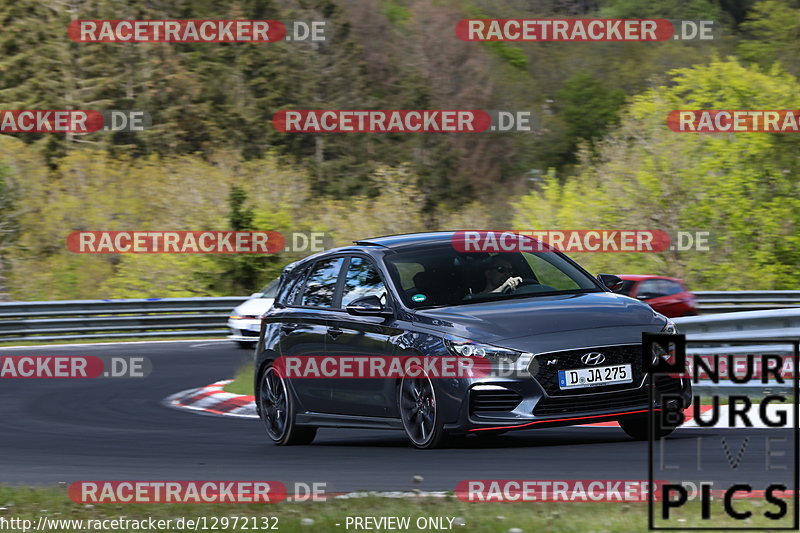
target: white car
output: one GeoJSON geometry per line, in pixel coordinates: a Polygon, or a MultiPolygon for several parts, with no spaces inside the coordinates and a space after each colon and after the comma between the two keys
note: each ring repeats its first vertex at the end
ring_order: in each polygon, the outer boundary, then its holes
{"type": "Polygon", "coordinates": [[[253,293],[250,298],[233,309],[228,321],[228,327],[232,333],[226,338],[236,341],[241,347],[252,348],[253,343],[257,342],[260,332],[261,316],[272,307],[278,286],[278,280],[276,279],[259,292],[253,293]]]}

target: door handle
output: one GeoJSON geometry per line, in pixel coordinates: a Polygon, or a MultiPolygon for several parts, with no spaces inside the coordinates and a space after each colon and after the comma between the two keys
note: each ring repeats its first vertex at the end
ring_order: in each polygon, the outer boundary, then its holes
{"type": "Polygon", "coordinates": [[[281,331],[285,333],[290,333],[294,331],[298,326],[297,324],[293,323],[284,323],[280,325],[280,327],[281,331]]]}
{"type": "Polygon", "coordinates": [[[329,335],[334,339],[335,339],[344,332],[343,330],[337,327],[329,327],[327,331],[328,335],[329,335]]]}

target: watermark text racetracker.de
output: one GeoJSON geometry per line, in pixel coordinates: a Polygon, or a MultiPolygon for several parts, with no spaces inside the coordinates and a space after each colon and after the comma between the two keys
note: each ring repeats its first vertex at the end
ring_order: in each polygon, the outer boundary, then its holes
{"type": "Polygon", "coordinates": [[[709,20],[624,19],[461,19],[456,26],[456,35],[460,40],[475,41],[578,42],[645,42],[674,40],[693,41],[709,41],[719,38],[719,25],[709,20]]]}
{"type": "Polygon", "coordinates": [[[289,133],[429,133],[534,132],[533,111],[525,110],[424,109],[369,110],[313,109],[315,110],[279,110],[272,118],[273,125],[277,131],[289,133]]]}
{"type": "Polygon", "coordinates": [[[0,113],[0,133],[61,133],[84,134],[102,131],[121,132],[137,132],[146,130],[152,126],[152,118],[146,111],[138,110],[57,110],[23,109],[12,110],[2,109],[0,113]]]}
{"type": "Polygon", "coordinates": [[[800,110],[673,110],[667,116],[666,122],[670,130],[677,132],[712,133],[741,133],[748,132],[771,133],[800,133],[800,110]]]}
{"type": "Polygon", "coordinates": [[[488,376],[500,371],[511,373],[517,369],[512,365],[501,367],[493,364],[489,359],[478,356],[453,356],[431,357],[418,356],[348,355],[334,356],[310,355],[308,356],[281,356],[276,359],[274,365],[275,370],[281,377],[295,379],[337,378],[348,379],[390,379],[427,377],[432,378],[475,378],[488,376]]]}
{"type": "Polygon", "coordinates": [[[26,356],[0,356],[0,379],[83,379],[106,378],[145,378],[152,372],[152,363],[149,358],[140,356],[80,356],[68,355],[62,356],[54,355],[26,356]]]}
{"type": "Polygon", "coordinates": [[[322,251],[330,247],[330,240],[324,232],[290,232],[282,233],[274,231],[139,231],[75,231],[69,234],[66,240],[67,249],[73,253],[86,254],[124,254],[132,253],[151,254],[156,253],[179,254],[262,254],[302,252],[309,253],[322,251]]]}
{"type": "Polygon", "coordinates": [[[507,252],[527,252],[531,253],[560,251],[566,253],[599,252],[624,252],[655,253],[671,251],[710,251],[709,239],[710,231],[685,231],[669,232],[662,230],[612,229],[592,230],[536,230],[468,230],[456,231],[452,237],[453,247],[460,252],[484,252],[488,253],[507,252]]]}
{"type": "Polygon", "coordinates": [[[652,484],[645,480],[544,480],[522,479],[472,479],[459,482],[455,490],[456,496],[462,501],[471,503],[476,502],[623,502],[644,502],[648,500],[648,495],[665,482],[659,481],[652,484]]]}
{"type": "Polygon", "coordinates": [[[278,503],[283,501],[304,502],[328,501],[327,482],[307,482],[295,481],[288,486],[280,481],[268,480],[81,480],[71,484],[68,491],[71,500],[77,503],[88,504],[203,504],[278,503]]]}
{"type": "Polygon", "coordinates": [[[468,344],[456,345],[446,341],[460,355],[438,356],[363,354],[344,354],[333,356],[326,355],[280,356],[273,362],[276,373],[282,377],[293,379],[391,379],[427,377],[433,379],[445,379],[499,377],[522,377],[529,376],[531,371],[535,372],[538,365],[530,353],[510,354],[492,354],[468,344]]]}
{"type": "Polygon", "coordinates": [[[221,20],[217,19],[185,20],[76,20],[71,22],[67,29],[67,36],[73,41],[83,43],[155,43],[270,43],[279,41],[310,42],[321,42],[326,40],[326,20],[280,22],[276,20],[221,20]]]}

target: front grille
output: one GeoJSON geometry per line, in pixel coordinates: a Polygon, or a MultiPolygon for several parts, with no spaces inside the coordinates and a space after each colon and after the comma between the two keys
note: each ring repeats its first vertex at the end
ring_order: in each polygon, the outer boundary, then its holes
{"type": "MultiPolygon", "coordinates": [[[[614,410],[619,411],[636,408],[647,408],[649,400],[649,391],[647,386],[640,389],[629,391],[620,391],[597,394],[591,394],[584,396],[566,396],[541,399],[534,408],[533,414],[537,416],[549,416],[564,415],[584,412],[614,410]]],[[[656,380],[657,393],[656,397],[661,394],[676,394],[682,391],[680,380],[660,375],[656,380]]]]}
{"type": "Polygon", "coordinates": [[[567,396],[591,394],[602,391],[611,391],[637,388],[642,381],[642,344],[633,344],[590,348],[586,348],[535,355],[528,370],[549,396],[567,396]],[[580,361],[580,357],[590,352],[599,352],[605,356],[604,362],[597,366],[605,366],[619,364],[631,364],[633,381],[629,383],[588,388],[581,388],[566,390],[560,390],[558,383],[558,371],[583,368],[593,368],[580,361]]]}
{"type": "Polygon", "coordinates": [[[471,412],[502,412],[511,411],[515,409],[522,399],[520,393],[500,387],[488,389],[472,389],[470,399],[471,412]]]}

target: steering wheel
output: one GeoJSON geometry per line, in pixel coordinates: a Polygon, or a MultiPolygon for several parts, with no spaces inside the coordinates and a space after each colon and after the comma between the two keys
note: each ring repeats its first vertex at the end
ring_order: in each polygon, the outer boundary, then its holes
{"type": "Polygon", "coordinates": [[[500,292],[503,294],[509,294],[515,291],[520,287],[524,285],[539,284],[538,280],[531,278],[523,278],[521,282],[514,288],[510,287],[511,286],[507,287],[500,292]]]}

